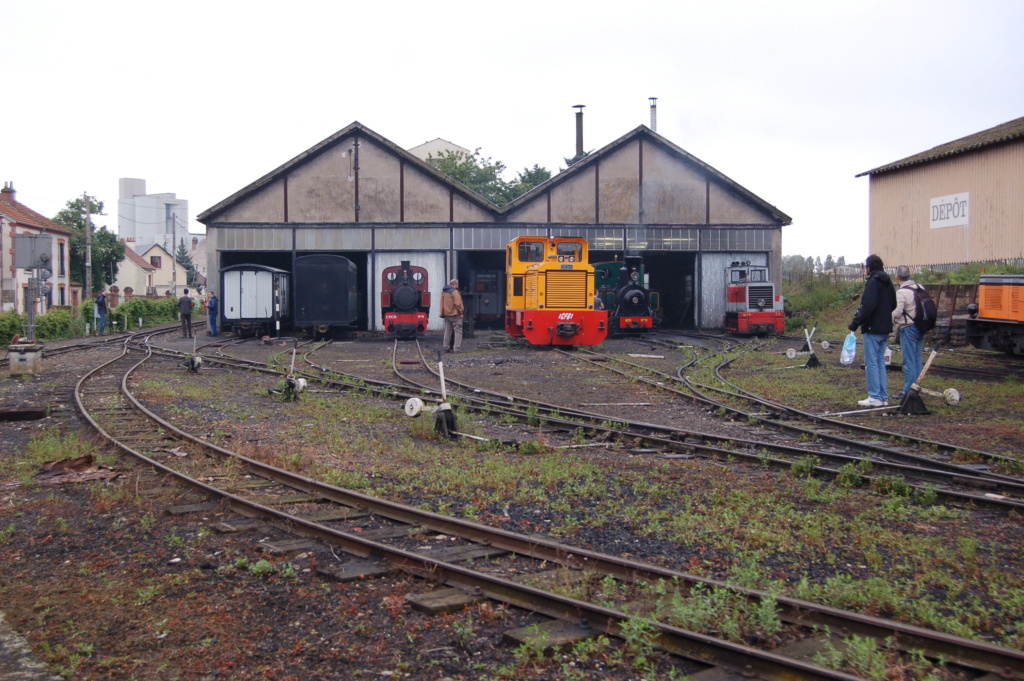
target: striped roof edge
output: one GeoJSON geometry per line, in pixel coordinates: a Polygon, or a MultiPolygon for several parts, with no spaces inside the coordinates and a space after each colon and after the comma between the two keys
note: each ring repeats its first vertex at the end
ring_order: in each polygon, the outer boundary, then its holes
{"type": "Polygon", "coordinates": [[[985,130],[935,147],[927,151],[919,153],[895,162],[888,164],[857,174],[856,177],[885,173],[916,165],[927,163],[944,158],[1019,139],[1024,138],[1024,116],[985,130]]]}

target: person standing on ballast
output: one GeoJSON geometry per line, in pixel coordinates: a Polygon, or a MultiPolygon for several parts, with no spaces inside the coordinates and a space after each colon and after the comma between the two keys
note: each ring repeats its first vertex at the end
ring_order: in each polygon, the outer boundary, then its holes
{"type": "Polygon", "coordinates": [[[207,310],[209,322],[209,336],[217,336],[217,325],[219,306],[219,302],[215,292],[210,291],[207,303],[207,310]]]}
{"type": "Polygon", "coordinates": [[[897,268],[896,276],[899,287],[896,293],[897,305],[892,314],[893,323],[899,335],[903,358],[904,385],[902,392],[895,399],[901,399],[907,394],[920,375],[923,363],[922,356],[923,334],[914,323],[916,315],[916,304],[914,290],[920,286],[912,280],[909,267],[904,265],[897,268]]]}
{"type": "Polygon", "coordinates": [[[99,292],[95,299],[95,305],[98,317],[98,335],[104,335],[108,319],[108,305],[107,301],[106,290],[104,289],[99,292]]]}
{"type": "Polygon", "coordinates": [[[858,405],[864,407],[875,407],[888,406],[887,373],[884,356],[888,338],[893,328],[892,312],[896,307],[896,293],[889,275],[884,270],[883,260],[877,255],[872,254],[865,260],[866,281],[860,304],[848,329],[853,332],[861,328],[864,347],[865,367],[868,398],[858,401],[858,405]]]}
{"type": "Polygon", "coordinates": [[[444,322],[443,348],[445,352],[461,352],[461,346],[463,331],[464,304],[458,288],[458,280],[453,278],[442,290],[440,315],[444,322]]]}
{"type": "Polygon", "coordinates": [[[189,294],[189,289],[186,288],[183,295],[178,299],[181,322],[182,338],[192,338],[192,300],[189,294]]]}

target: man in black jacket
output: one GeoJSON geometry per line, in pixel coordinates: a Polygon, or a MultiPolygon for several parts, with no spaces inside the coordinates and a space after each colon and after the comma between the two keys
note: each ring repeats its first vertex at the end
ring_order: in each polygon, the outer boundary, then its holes
{"type": "Polygon", "coordinates": [[[866,276],[866,283],[860,304],[848,328],[855,333],[859,326],[862,330],[868,398],[858,401],[858,405],[866,407],[888,406],[887,376],[884,356],[888,337],[892,331],[892,312],[896,306],[896,293],[890,278],[883,268],[883,262],[879,256],[872,254],[865,260],[866,276]]]}
{"type": "Polygon", "coordinates": [[[189,294],[189,289],[185,288],[184,293],[178,300],[181,323],[182,338],[192,338],[192,300],[189,294]]]}

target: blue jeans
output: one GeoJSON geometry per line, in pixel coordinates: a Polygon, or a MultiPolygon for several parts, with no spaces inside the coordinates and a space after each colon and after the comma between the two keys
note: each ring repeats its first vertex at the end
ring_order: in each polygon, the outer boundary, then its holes
{"type": "Polygon", "coordinates": [[[101,336],[104,334],[107,323],[107,313],[104,311],[100,311],[98,314],[98,332],[101,336]]]}
{"type": "Polygon", "coordinates": [[[901,346],[903,355],[904,395],[908,392],[919,377],[923,366],[922,356],[923,334],[912,324],[901,329],[901,346]]]}
{"type": "Polygon", "coordinates": [[[217,336],[217,315],[208,315],[210,332],[210,335],[217,336]]]}
{"type": "Polygon", "coordinates": [[[887,375],[884,354],[886,349],[888,334],[876,334],[864,333],[862,337],[864,345],[865,367],[868,393],[869,397],[884,401],[888,401],[887,382],[887,375]]]}

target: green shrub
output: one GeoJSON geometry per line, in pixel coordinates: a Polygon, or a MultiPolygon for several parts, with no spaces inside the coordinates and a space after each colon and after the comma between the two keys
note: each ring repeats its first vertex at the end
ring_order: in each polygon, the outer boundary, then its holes
{"type": "Polygon", "coordinates": [[[1008,263],[990,263],[967,263],[949,271],[935,270],[923,268],[914,274],[914,281],[920,284],[979,284],[981,274],[1024,274],[1024,268],[1008,263]]]}
{"type": "Polygon", "coordinates": [[[36,327],[34,336],[39,340],[56,340],[77,337],[84,334],[84,323],[82,319],[74,316],[66,309],[51,309],[46,313],[35,318],[36,327]]]}
{"type": "Polygon", "coordinates": [[[177,317],[178,308],[177,301],[169,297],[164,297],[156,299],[133,297],[118,306],[110,313],[120,321],[127,317],[129,327],[133,328],[138,324],[138,320],[141,316],[144,326],[159,324],[174,321],[177,317]]]}
{"type": "Polygon", "coordinates": [[[786,331],[790,333],[800,331],[806,326],[811,327],[823,321],[831,321],[833,317],[839,316],[845,318],[846,312],[851,300],[858,299],[863,288],[863,281],[838,281],[825,276],[817,276],[806,279],[787,283],[785,291],[785,306],[787,311],[786,331]]]}
{"type": "Polygon", "coordinates": [[[15,335],[23,335],[23,327],[27,322],[25,316],[20,314],[13,310],[8,310],[0,314],[0,341],[4,345],[8,345],[15,335]]]}

